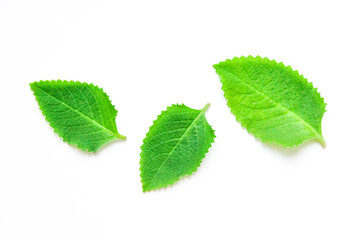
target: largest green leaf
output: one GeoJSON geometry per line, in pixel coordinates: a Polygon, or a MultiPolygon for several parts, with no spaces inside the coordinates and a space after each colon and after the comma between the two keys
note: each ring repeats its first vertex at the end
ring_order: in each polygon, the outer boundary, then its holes
{"type": "Polygon", "coordinates": [[[238,121],[251,133],[265,142],[275,143],[287,147],[298,145],[307,140],[314,139],[318,140],[324,147],[325,143],[321,131],[321,120],[325,110],[325,104],[323,99],[317,91],[304,77],[290,67],[267,58],[255,57],[250,56],[246,57],[236,58],[215,64],[214,67],[221,80],[223,89],[228,105],[238,121]]]}
{"type": "Polygon", "coordinates": [[[43,81],[31,83],[30,86],[46,119],[63,140],[84,150],[95,152],[105,144],[116,139],[124,139],[126,138],[118,133],[115,121],[117,111],[111,102],[107,94],[101,89],[91,84],[70,81],[72,82],[57,80],[59,81],[43,81]]]}

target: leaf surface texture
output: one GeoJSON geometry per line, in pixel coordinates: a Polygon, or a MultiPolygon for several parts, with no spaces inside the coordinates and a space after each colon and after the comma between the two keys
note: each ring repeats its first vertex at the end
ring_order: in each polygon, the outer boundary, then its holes
{"type": "Polygon", "coordinates": [[[321,122],[326,106],[323,99],[311,83],[296,71],[293,71],[291,67],[267,58],[255,57],[250,56],[248,57],[236,58],[215,64],[214,67],[221,80],[224,93],[228,105],[238,121],[251,133],[264,142],[279,144],[285,147],[290,147],[298,145],[308,140],[313,139],[318,140],[324,147],[325,145],[321,130],[321,122]]]}
{"type": "Polygon", "coordinates": [[[101,89],[91,84],[70,81],[43,81],[31,83],[30,86],[46,119],[54,130],[64,141],[76,146],[84,151],[95,152],[105,144],[116,139],[124,139],[126,138],[118,133],[115,121],[117,111],[111,102],[107,94],[101,89]]]}
{"type": "Polygon", "coordinates": [[[148,191],[168,186],[179,180],[180,176],[191,175],[199,166],[201,162],[214,140],[215,136],[214,131],[208,123],[205,117],[205,112],[209,105],[207,105],[201,110],[192,109],[184,105],[173,105],[162,112],[154,122],[146,136],[141,147],[141,154],[140,167],[143,191],[148,191]]]}

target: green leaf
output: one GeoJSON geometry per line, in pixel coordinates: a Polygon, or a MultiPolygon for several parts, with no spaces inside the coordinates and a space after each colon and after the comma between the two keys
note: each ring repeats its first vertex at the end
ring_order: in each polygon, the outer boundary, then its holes
{"type": "Polygon", "coordinates": [[[205,112],[209,106],[209,103],[201,110],[195,110],[183,105],[173,105],[162,112],[154,122],[143,141],[141,156],[140,164],[143,192],[148,191],[168,186],[178,181],[180,177],[187,175],[191,175],[199,166],[202,160],[213,142],[215,137],[214,132],[206,120],[205,116],[205,112]]]}
{"type": "Polygon", "coordinates": [[[228,105],[238,121],[251,133],[264,142],[279,144],[285,147],[290,147],[298,145],[307,140],[313,139],[317,140],[325,147],[325,142],[322,136],[321,127],[321,120],[325,110],[325,105],[324,100],[313,86],[301,75],[297,71],[293,71],[291,67],[266,58],[248,56],[250,57],[246,57],[236,58],[215,64],[214,67],[221,80],[224,93],[228,105]]]}
{"type": "Polygon", "coordinates": [[[105,144],[116,139],[127,139],[118,133],[115,121],[117,111],[111,103],[107,94],[102,90],[92,84],[83,83],[71,81],[56,81],[43,81],[31,83],[30,86],[46,119],[54,129],[55,133],[62,137],[64,141],[76,146],[84,151],[95,152],[105,144]]]}

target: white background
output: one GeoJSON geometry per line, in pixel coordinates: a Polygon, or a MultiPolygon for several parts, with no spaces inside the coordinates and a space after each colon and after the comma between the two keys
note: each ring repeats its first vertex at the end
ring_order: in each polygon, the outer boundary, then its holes
{"type": "Polygon", "coordinates": [[[360,239],[360,202],[359,113],[360,19],[358,1],[194,1],[164,1],[50,0],[20,1],[0,0],[0,79],[1,83],[0,154],[0,240],[35,240],[196,239],[287,239],[360,239]],[[228,58],[250,55],[268,57],[292,66],[315,84],[328,104],[323,120],[323,134],[328,146],[324,149],[315,141],[292,150],[273,147],[262,143],[247,132],[235,119],[226,104],[218,77],[211,65],[228,58]],[[173,103],[184,103],[190,107],[200,109],[209,101],[211,105],[206,117],[216,132],[217,138],[198,171],[169,188],[148,193],[142,192],[139,174],[139,148],[149,127],[160,112],[173,103]],[[104,88],[119,111],[117,122],[119,132],[129,139],[108,145],[96,154],[85,153],[63,142],[51,129],[39,110],[28,83],[41,80],[64,79],[91,82],[104,88]]]}

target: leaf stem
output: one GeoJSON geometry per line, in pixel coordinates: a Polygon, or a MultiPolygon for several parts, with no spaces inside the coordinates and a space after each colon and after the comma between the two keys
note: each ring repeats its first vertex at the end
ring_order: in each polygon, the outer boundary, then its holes
{"type": "Polygon", "coordinates": [[[326,148],[326,143],[322,135],[320,135],[318,139],[319,142],[323,148],[326,148]]]}
{"type": "Polygon", "coordinates": [[[210,106],[210,103],[208,103],[203,107],[202,111],[206,111],[210,106]]]}
{"type": "Polygon", "coordinates": [[[126,136],[124,136],[120,134],[116,134],[116,137],[120,138],[118,139],[126,140],[126,136]]]}

